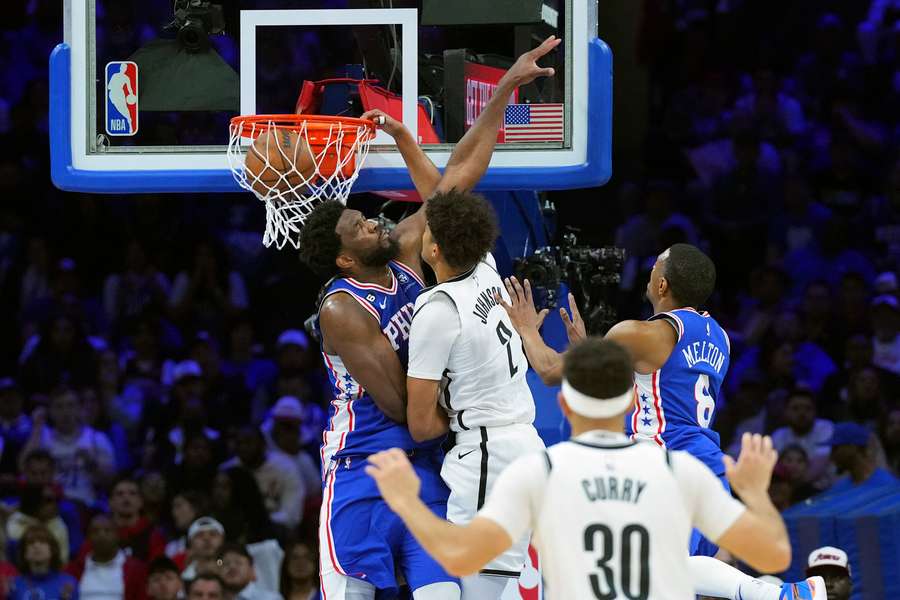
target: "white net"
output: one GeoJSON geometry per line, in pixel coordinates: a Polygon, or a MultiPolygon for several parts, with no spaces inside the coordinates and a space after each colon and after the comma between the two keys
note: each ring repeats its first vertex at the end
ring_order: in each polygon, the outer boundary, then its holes
{"type": "Polygon", "coordinates": [[[280,250],[287,244],[298,247],[300,229],[314,208],[324,200],[336,200],[345,203],[368,152],[374,133],[370,122],[357,119],[319,119],[310,122],[306,118],[289,116],[239,117],[232,120],[227,154],[230,169],[235,179],[242,188],[253,193],[266,206],[266,226],[262,243],[267,247],[274,244],[280,250]]]}

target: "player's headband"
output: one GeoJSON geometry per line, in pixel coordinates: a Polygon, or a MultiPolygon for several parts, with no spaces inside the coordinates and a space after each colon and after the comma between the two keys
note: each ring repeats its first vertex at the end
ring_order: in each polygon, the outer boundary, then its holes
{"type": "Polygon", "coordinates": [[[620,396],[604,399],[595,398],[578,391],[564,378],[561,390],[567,404],[573,412],[588,418],[610,418],[624,413],[633,403],[633,390],[629,389],[620,396]]]}

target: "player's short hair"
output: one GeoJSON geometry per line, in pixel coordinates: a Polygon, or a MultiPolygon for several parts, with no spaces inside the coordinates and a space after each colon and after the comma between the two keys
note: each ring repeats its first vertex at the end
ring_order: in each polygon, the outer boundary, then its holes
{"type": "Polygon", "coordinates": [[[498,235],[498,229],[496,216],[492,208],[485,199],[477,195],[452,190],[436,194],[426,205],[426,220],[431,233],[448,265],[456,269],[467,269],[478,263],[492,248],[498,235]]]}
{"type": "Polygon", "coordinates": [[[619,397],[633,387],[633,365],[629,352],[616,342],[597,337],[590,337],[571,347],[564,356],[563,375],[566,381],[579,392],[595,398],[605,399],[619,397]]]}
{"type": "Polygon", "coordinates": [[[672,245],[668,250],[668,256],[665,261],[664,274],[673,295],[679,302],[689,307],[700,308],[708,299],[714,290],[716,279],[716,269],[712,260],[698,248],[692,245],[680,243],[672,245]]]}
{"type": "Polygon", "coordinates": [[[339,273],[336,260],[341,250],[341,239],[335,231],[338,221],[346,208],[343,204],[334,200],[329,200],[318,205],[310,214],[300,232],[299,241],[299,254],[302,261],[318,276],[324,279],[329,279],[339,273]]]}

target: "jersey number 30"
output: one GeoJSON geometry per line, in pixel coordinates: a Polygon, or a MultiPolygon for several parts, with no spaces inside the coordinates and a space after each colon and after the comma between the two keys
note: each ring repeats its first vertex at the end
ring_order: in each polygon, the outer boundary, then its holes
{"type": "Polygon", "coordinates": [[[695,384],[694,392],[697,405],[697,422],[701,427],[708,428],[712,420],[715,407],[715,401],[712,397],[709,391],[709,377],[705,374],[700,374],[695,384]]]}
{"type": "Polygon", "coordinates": [[[611,600],[622,597],[632,600],[646,600],[649,595],[649,535],[646,528],[638,524],[630,524],[624,527],[621,533],[619,547],[615,549],[616,540],[612,530],[605,524],[596,523],[588,526],[584,533],[584,550],[592,553],[601,552],[596,564],[600,571],[589,575],[590,585],[596,600],[611,600]],[[637,553],[636,571],[632,569],[633,563],[632,556],[637,553]],[[620,561],[612,562],[615,556],[620,557],[620,561]]]}

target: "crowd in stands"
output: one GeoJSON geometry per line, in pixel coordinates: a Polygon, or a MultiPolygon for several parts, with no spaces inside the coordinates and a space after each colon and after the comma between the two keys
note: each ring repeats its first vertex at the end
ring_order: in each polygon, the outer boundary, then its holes
{"type": "MultiPolygon", "coordinates": [[[[49,182],[46,60],[62,33],[58,2],[34,0],[0,24],[0,193],[0,432],[0,598],[31,598],[37,589],[47,598],[177,597],[303,600],[315,594],[318,548],[315,532],[321,494],[319,447],[330,398],[316,343],[304,331],[303,322],[313,311],[318,286],[293,253],[263,250],[259,206],[240,195],[107,197],[59,192],[49,182]]],[[[611,184],[627,215],[598,234],[627,249],[620,317],[646,316],[642,290],[656,255],[673,242],[688,241],[708,250],[719,268],[718,292],[708,309],[728,328],[732,346],[731,367],[713,425],[732,454],[743,431],[771,433],[781,454],[770,493],[781,509],[821,494],[892,480],[900,474],[900,5],[896,0],[768,2],[756,0],[646,0],[637,53],[651,77],[651,125],[641,175],[611,184]]],[[[567,193],[552,196],[561,208],[567,193]]]]}

